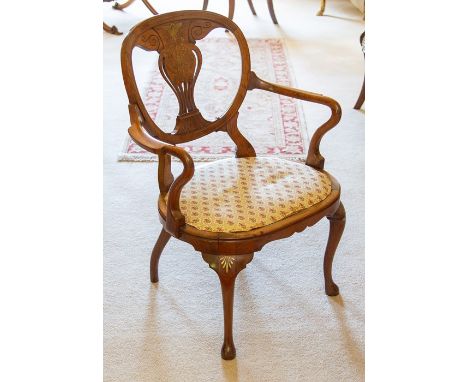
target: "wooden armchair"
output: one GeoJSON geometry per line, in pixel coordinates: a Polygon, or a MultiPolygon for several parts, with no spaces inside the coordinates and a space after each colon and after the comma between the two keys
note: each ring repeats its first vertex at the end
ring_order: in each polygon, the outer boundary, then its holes
{"type": "Polygon", "coordinates": [[[340,292],[332,277],[332,261],[345,225],[345,210],[340,201],[340,187],[337,181],[323,169],[324,161],[318,147],[324,134],[336,125],[341,117],[341,107],[335,100],[322,95],[270,83],[259,79],[251,69],[247,41],[238,26],[226,17],[208,11],[178,11],[152,17],[136,25],[125,38],[121,52],[122,71],[129,102],[130,122],[129,134],[136,143],[159,157],[158,179],[159,187],[158,212],[163,228],[153,250],[150,263],[151,282],[158,282],[158,261],[163,250],[171,236],[191,244],[218,275],[221,283],[224,313],[224,341],[221,351],[222,358],[228,360],[236,357],[232,331],[234,286],[237,275],[268,242],[288,237],[327,217],[330,222],[330,230],[323,263],[326,295],[336,296],[340,292]],[[330,108],[331,116],[313,135],[305,165],[274,157],[257,157],[254,148],[241,133],[237,126],[238,111],[248,90],[259,89],[324,105],[330,108]],[[213,121],[206,120],[195,105],[194,88],[202,63],[202,54],[195,43],[216,28],[230,29],[239,44],[242,62],[240,86],[232,103],[224,115],[213,121]],[[174,130],[170,133],[163,132],[150,117],[143,103],[135,81],[132,52],[135,47],[159,53],[158,65],[162,75],[177,97],[179,104],[179,113],[175,120],[174,130]],[[191,155],[175,144],[193,140],[214,132],[226,132],[237,146],[236,157],[204,164],[195,170],[191,155]],[[184,165],[181,174],[175,179],[171,171],[171,157],[177,157],[184,165]]]}

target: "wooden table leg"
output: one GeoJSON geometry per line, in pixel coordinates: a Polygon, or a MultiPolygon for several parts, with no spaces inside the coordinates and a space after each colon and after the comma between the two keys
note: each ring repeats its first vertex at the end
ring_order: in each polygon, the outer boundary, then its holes
{"type": "Polygon", "coordinates": [[[110,26],[104,22],[103,23],[103,27],[104,31],[105,31],[112,34],[117,35],[122,35],[122,32],[118,31],[117,27],[115,26],[110,26]]]}
{"type": "Polygon", "coordinates": [[[326,4],[326,0],[321,0],[320,7],[319,11],[317,12],[317,16],[323,16],[325,9],[326,4]]]}

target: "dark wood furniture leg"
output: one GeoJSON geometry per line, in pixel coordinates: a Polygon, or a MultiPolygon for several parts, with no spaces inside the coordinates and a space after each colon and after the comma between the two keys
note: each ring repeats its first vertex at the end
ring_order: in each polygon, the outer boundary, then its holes
{"type": "Polygon", "coordinates": [[[354,109],[358,110],[361,109],[362,106],[365,100],[365,80],[364,78],[360,94],[358,98],[354,107],[354,109]]]}
{"type": "Polygon", "coordinates": [[[208,4],[208,0],[204,0],[203,4],[203,8],[201,9],[206,10],[207,10],[208,4]]]}
{"type": "Polygon", "coordinates": [[[252,0],[247,0],[250,8],[253,15],[256,15],[256,12],[254,6],[252,2],[252,0]]]}
{"type": "Polygon", "coordinates": [[[153,284],[159,281],[158,272],[158,268],[159,260],[163,250],[167,244],[171,236],[171,235],[162,228],[161,232],[156,242],[152,252],[150,263],[150,279],[153,284]]]}
{"type": "Polygon", "coordinates": [[[116,26],[110,26],[104,22],[103,23],[103,27],[104,31],[105,31],[112,34],[117,35],[122,35],[122,32],[119,31],[116,26]]]}
{"type": "Polygon", "coordinates": [[[157,15],[159,14],[153,7],[149,2],[148,0],[142,0],[145,5],[153,15],[157,15]]]}
{"type": "Polygon", "coordinates": [[[278,24],[278,21],[277,21],[273,6],[273,0],[267,0],[267,2],[271,18],[274,24],[278,24]]]}
{"type": "Polygon", "coordinates": [[[214,270],[218,274],[221,285],[223,299],[224,321],[224,341],[221,350],[221,355],[223,359],[228,360],[234,359],[236,355],[236,351],[233,339],[232,327],[233,321],[233,312],[234,292],[235,280],[238,274],[253,259],[253,253],[249,254],[230,256],[216,255],[203,253],[202,255],[204,260],[208,263],[210,268],[214,270]]]}
{"type": "Polygon", "coordinates": [[[229,5],[228,18],[232,20],[234,15],[235,5],[235,0],[229,0],[229,5]]]}
{"type": "Polygon", "coordinates": [[[330,222],[330,227],[328,240],[325,252],[323,267],[325,282],[325,291],[328,296],[337,296],[339,293],[339,288],[334,282],[332,276],[332,267],[334,255],[345,227],[346,215],[342,202],[332,216],[327,216],[330,222]]]}

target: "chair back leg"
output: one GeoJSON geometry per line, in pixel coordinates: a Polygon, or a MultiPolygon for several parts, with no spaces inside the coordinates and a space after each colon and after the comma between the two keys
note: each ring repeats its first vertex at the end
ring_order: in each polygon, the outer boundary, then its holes
{"type": "Polygon", "coordinates": [[[161,232],[156,242],[152,252],[150,263],[150,279],[153,284],[159,281],[158,274],[158,268],[159,260],[163,250],[167,244],[171,236],[171,235],[162,228],[161,232]]]}

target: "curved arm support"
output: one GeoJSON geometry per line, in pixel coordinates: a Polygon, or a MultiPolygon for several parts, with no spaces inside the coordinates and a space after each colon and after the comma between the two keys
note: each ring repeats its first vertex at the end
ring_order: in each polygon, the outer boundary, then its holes
{"type": "Polygon", "coordinates": [[[136,105],[129,105],[129,109],[131,122],[131,126],[128,130],[129,134],[136,144],[148,151],[158,155],[159,159],[158,178],[161,195],[164,196],[167,194],[167,212],[165,230],[175,237],[180,237],[179,228],[185,224],[185,218],[180,209],[179,201],[181,192],[184,185],[188,183],[194,174],[194,163],[192,158],[188,152],[181,148],[176,146],[166,144],[157,140],[148,134],[142,126],[139,110],[136,105]],[[170,167],[171,163],[170,158],[172,156],[177,157],[183,163],[183,172],[174,180],[170,167]]]}
{"type": "Polygon", "coordinates": [[[322,137],[331,129],[338,124],[341,118],[341,108],[338,102],[331,98],[320,94],[310,92],[292,88],[286,86],[270,83],[261,79],[252,71],[250,75],[248,90],[259,89],[290,97],[324,105],[329,107],[331,110],[331,115],[329,119],[316,130],[312,137],[309,147],[306,164],[320,170],[324,168],[324,159],[320,152],[319,148],[322,137]]]}

